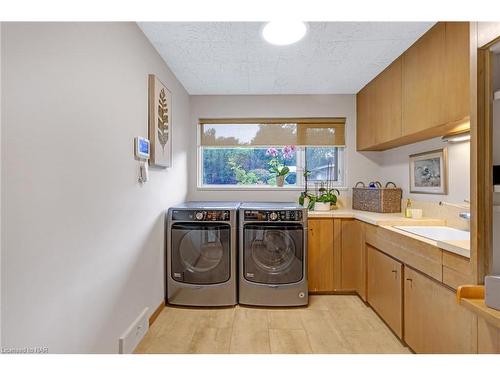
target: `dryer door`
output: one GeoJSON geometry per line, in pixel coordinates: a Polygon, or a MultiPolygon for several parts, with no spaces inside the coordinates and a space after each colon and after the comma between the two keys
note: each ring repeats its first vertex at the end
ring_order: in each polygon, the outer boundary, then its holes
{"type": "Polygon", "coordinates": [[[243,262],[245,279],[252,282],[266,284],[287,284],[299,282],[303,279],[304,273],[304,265],[303,228],[301,224],[283,224],[264,223],[260,224],[246,224],[244,227],[244,257],[243,262]]]}
{"type": "Polygon", "coordinates": [[[177,281],[192,284],[216,284],[225,282],[230,279],[230,250],[231,246],[230,235],[231,229],[229,224],[209,223],[174,223],[171,228],[171,277],[177,281]]]}

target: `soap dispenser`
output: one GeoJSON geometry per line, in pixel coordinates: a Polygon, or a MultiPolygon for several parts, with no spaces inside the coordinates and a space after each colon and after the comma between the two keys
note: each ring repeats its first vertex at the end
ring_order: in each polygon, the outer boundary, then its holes
{"type": "Polygon", "coordinates": [[[408,198],[407,200],[405,212],[405,217],[407,218],[411,218],[411,200],[408,198]]]}

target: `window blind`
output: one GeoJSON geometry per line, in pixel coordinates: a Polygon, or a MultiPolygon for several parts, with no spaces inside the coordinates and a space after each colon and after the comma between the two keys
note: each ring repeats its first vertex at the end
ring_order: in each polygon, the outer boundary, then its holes
{"type": "Polygon", "coordinates": [[[200,145],[208,147],[246,147],[295,145],[300,146],[328,146],[345,147],[345,118],[284,118],[280,119],[199,119],[200,145]]]}

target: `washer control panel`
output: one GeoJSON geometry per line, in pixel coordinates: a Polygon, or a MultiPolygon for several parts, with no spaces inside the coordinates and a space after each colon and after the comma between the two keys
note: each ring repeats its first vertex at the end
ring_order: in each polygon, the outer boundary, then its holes
{"type": "Polygon", "coordinates": [[[244,210],[244,220],[247,221],[302,221],[302,216],[303,214],[301,210],[244,210]]]}
{"type": "Polygon", "coordinates": [[[201,210],[172,210],[172,220],[198,221],[230,221],[231,217],[231,214],[229,210],[201,210]]]}

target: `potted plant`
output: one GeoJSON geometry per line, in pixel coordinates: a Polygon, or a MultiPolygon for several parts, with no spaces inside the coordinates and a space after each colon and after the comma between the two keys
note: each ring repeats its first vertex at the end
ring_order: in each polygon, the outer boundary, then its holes
{"type": "Polygon", "coordinates": [[[273,171],[276,175],[276,185],[279,187],[283,187],[284,185],[286,175],[289,173],[289,167],[285,166],[281,166],[283,167],[278,167],[273,170],[273,171]]]}
{"type": "Polygon", "coordinates": [[[290,171],[289,167],[285,165],[285,161],[292,159],[295,146],[284,146],[281,152],[282,155],[280,157],[280,151],[273,147],[267,149],[266,154],[267,155],[272,157],[269,162],[270,168],[270,172],[274,174],[276,181],[276,186],[280,187],[284,186],[286,176],[287,176],[290,171]]]}
{"type": "Polygon", "coordinates": [[[336,189],[331,189],[329,190],[325,188],[320,188],[318,195],[313,195],[308,194],[309,202],[308,209],[312,209],[316,211],[328,211],[335,207],[337,202],[337,197],[341,193],[336,189]]]}

